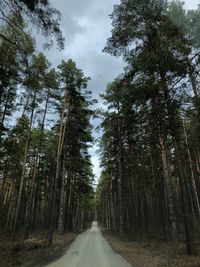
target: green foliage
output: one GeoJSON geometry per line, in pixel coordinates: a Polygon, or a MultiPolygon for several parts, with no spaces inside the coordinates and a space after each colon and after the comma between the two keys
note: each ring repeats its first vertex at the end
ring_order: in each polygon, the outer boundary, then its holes
{"type": "MultiPolygon", "coordinates": [[[[60,29],[60,25],[61,15],[59,11],[51,7],[48,1],[40,1],[36,0],[28,1],[19,0],[21,1],[2,0],[0,7],[0,11],[2,15],[2,18],[4,25],[9,26],[16,34],[14,35],[24,35],[24,38],[29,39],[29,37],[24,30],[24,26],[21,25],[23,18],[28,19],[32,24],[38,28],[46,38],[45,47],[50,48],[53,43],[53,37],[55,37],[57,42],[58,48],[63,49],[64,47],[64,39],[62,33],[60,29]]],[[[5,40],[11,44],[23,49],[23,46],[14,39],[3,32],[0,35],[1,39],[5,40]]]]}
{"type": "Polygon", "coordinates": [[[199,140],[197,140],[197,129],[199,125],[199,82],[197,73],[199,72],[198,62],[199,52],[197,32],[199,25],[199,9],[186,12],[182,2],[178,1],[152,0],[121,0],[120,4],[114,6],[114,10],[111,16],[113,29],[104,51],[116,56],[122,56],[127,64],[125,73],[108,86],[106,92],[103,96],[108,110],[103,113],[103,135],[100,141],[101,162],[103,170],[97,190],[97,199],[98,217],[103,225],[123,237],[138,233],[163,232],[174,241],[176,237],[176,221],[185,222],[188,254],[196,253],[193,227],[193,219],[198,220],[199,216],[192,209],[198,213],[199,199],[198,189],[199,181],[199,164],[197,159],[199,152],[199,140]],[[179,213],[183,206],[183,214],[190,214],[190,221],[174,215],[179,213]],[[188,114],[186,131],[184,128],[185,114],[188,114]],[[188,196],[191,189],[192,195],[188,196]]]}
{"type": "MultiPolygon", "coordinates": [[[[42,53],[36,54],[34,48],[34,39],[28,34],[15,32],[13,27],[4,26],[3,30],[4,36],[0,44],[0,65],[1,69],[0,94],[0,138],[1,146],[0,177],[1,187],[0,198],[6,200],[1,202],[1,220],[9,231],[13,231],[13,238],[18,228],[25,230],[24,237],[28,238],[30,232],[36,229],[50,229],[50,225],[54,225],[51,215],[54,198],[56,207],[55,214],[58,218],[61,204],[59,197],[61,193],[61,178],[63,174],[65,178],[64,188],[66,205],[65,211],[66,213],[65,230],[78,230],[87,227],[87,223],[94,217],[94,195],[92,165],[88,150],[92,142],[90,119],[93,113],[89,107],[92,102],[91,95],[87,88],[88,77],[85,77],[82,71],[76,67],[76,63],[71,60],[61,62],[57,69],[52,69],[50,63],[42,53]],[[55,181],[57,169],[57,153],[60,133],[58,127],[60,123],[65,126],[65,134],[62,140],[63,145],[58,164],[63,167],[59,169],[57,181],[55,181]],[[13,34],[13,42],[19,44],[14,46],[9,40],[13,34]],[[7,190],[11,191],[7,199],[7,190]]],[[[22,0],[20,5],[32,12],[37,12],[41,5],[35,2],[34,6],[26,5],[22,0]]],[[[19,22],[23,30],[24,24],[21,16],[19,22]]],[[[10,18],[14,21],[16,17],[10,18]]]]}

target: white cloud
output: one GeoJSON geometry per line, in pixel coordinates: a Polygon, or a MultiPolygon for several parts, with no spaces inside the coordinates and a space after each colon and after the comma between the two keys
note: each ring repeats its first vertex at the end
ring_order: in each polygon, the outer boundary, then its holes
{"type": "MultiPolygon", "coordinates": [[[[107,84],[110,82],[122,72],[123,68],[122,61],[102,52],[102,50],[106,44],[107,38],[109,37],[111,29],[111,22],[109,16],[112,13],[113,5],[119,3],[119,1],[111,0],[75,0],[68,2],[61,0],[51,0],[52,5],[62,12],[62,20],[61,27],[66,39],[66,45],[65,50],[60,53],[56,50],[53,54],[52,51],[47,52],[50,61],[54,62],[55,66],[59,64],[62,59],[66,60],[71,58],[77,63],[78,67],[83,69],[85,75],[89,76],[93,79],[89,83],[89,88],[93,93],[93,97],[99,99],[99,94],[104,92],[107,84]]],[[[97,179],[100,174],[99,160],[96,151],[98,148],[96,144],[94,147],[89,150],[92,157],[92,162],[94,166],[94,173],[97,179]]],[[[98,136],[94,128],[93,132],[94,136],[98,136]]],[[[102,101],[97,105],[97,106],[101,105],[102,101]]]]}
{"type": "Polygon", "coordinates": [[[185,2],[185,8],[188,9],[196,9],[198,5],[199,3],[200,5],[200,1],[198,0],[187,0],[183,1],[185,2]]]}

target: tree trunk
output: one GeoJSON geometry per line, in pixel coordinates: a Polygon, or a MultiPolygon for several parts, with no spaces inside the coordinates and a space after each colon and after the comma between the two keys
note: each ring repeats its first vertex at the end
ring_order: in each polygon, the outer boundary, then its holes
{"type": "Polygon", "coordinates": [[[65,213],[64,215],[65,211],[65,181],[66,177],[65,179],[66,174],[65,165],[65,160],[63,160],[62,172],[61,181],[60,199],[59,213],[58,222],[58,232],[61,236],[64,232],[64,225],[65,213]]]}
{"type": "Polygon", "coordinates": [[[189,186],[187,178],[184,173],[182,166],[181,153],[179,149],[177,141],[175,137],[174,138],[174,144],[177,161],[180,175],[179,178],[181,189],[183,205],[184,218],[185,222],[186,241],[187,245],[187,250],[189,255],[195,255],[197,254],[197,250],[195,237],[194,228],[194,220],[192,212],[192,204],[191,197],[189,191],[189,186]]]}
{"type": "Polygon", "coordinates": [[[18,221],[20,208],[22,195],[24,184],[25,175],[26,171],[26,165],[28,153],[29,147],[29,145],[31,133],[33,121],[35,101],[36,99],[36,93],[34,93],[33,106],[31,113],[30,122],[29,130],[25,146],[24,156],[22,169],[22,173],[20,181],[20,186],[18,196],[17,204],[16,209],[15,216],[12,233],[12,239],[14,242],[15,238],[16,230],[18,221]]]}
{"type": "Polygon", "coordinates": [[[200,205],[198,196],[197,187],[195,181],[195,176],[193,168],[192,159],[189,146],[188,141],[187,135],[185,122],[183,120],[183,127],[184,131],[185,141],[187,152],[189,163],[190,170],[191,174],[191,185],[192,195],[194,199],[195,207],[196,207],[197,215],[198,220],[200,220],[200,205]]]}
{"type": "Polygon", "coordinates": [[[121,129],[119,119],[117,123],[118,135],[118,153],[117,157],[118,165],[118,178],[117,182],[118,194],[118,205],[119,219],[119,233],[120,237],[124,237],[124,226],[123,209],[123,189],[122,191],[123,175],[122,158],[122,142],[121,129]]]}
{"type": "Polygon", "coordinates": [[[171,177],[169,165],[168,160],[167,150],[164,139],[161,135],[159,137],[159,141],[161,149],[161,155],[163,167],[164,183],[165,187],[165,191],[167,202],[168,214],[169,212],[170,231],[171,241],[176,242],[177,242],[177,235],[176,218],[175,214],[174,201],[173,194],[171,177]]]}
{"type": "Polygon", "coordinates": [[[67,95],[65,95],[65,97],[61,115],[60,128],[59,133],[59,137],[57,150],[56,167],[56,174],[53,181],[52,190],[52,207],[50,215],[50,220],[48,234],[48,244],[52,244],[53,238],[53,232],[55,221],[56,206],[56,202],[57,188],[60,171],[60,162],[62,151],[64,139],[64,130],[66,126],[65,125],[64,120],[65,112],[67,101],[67,95]]]}
{"type": "Polygon", "coordinates": [[[50,95],[50,89],[49,87],[47,94],[44,111],[41,126],[40,130],[40,134],[39,145],[37,149],[36,147],[36,152],[35,161],[33,165],[33,171],[30,188],[30,198],[29,196],[27,207],[28,207],[27,212],[27,216],[26,221],[27,219],[26,227],[24,235],[24,239],[28,239],[29,237],[30,229],[33,222],[32,220],[33,216],[33,204],[34,196],[35,192],[34,192],[36,177],[39,169],[40,155],[42,148],[43,136],[45,120],[46,118],[49,101],[50,95]]]}
{"type": "Polygon", "coordinates": [[[192,212],[192,204],[189,187],[188,180],[184,172],[184,161],[182,161],[181,154],[182,149],[179,148],[181,147],[179,144],[178,140],[179,140],[177,128],[181,128],[177,125],[177,121],[171,101],[169,93],[169,90],[166,78],[164,74],[160,73],[162,84],[163,82],[163,91],[164,93],[166,110],[168,115],[169,121],[169,123],[171,127],[172,136],[174,145],[176,158],[178,166],[179,172],[179,178],[182,196],[183,203],[183,207],[185,223],[186,238],[187,246],[187,250],[189,255],[196,255],[197,253],[196,243],[194,231],[194,220],[192,212]]]}

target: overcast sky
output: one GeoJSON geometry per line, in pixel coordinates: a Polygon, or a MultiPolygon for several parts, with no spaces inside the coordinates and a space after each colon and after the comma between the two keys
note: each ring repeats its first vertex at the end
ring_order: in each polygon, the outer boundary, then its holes
{"type": "MultiPolygon", "coordinates": [[[[74,0],[70,1],[62,0],[50,0],[51,4],[59,10],[62,14],[62,19],[61,28],[66,41],[64,50],[60,52],[55,49],[46,52],[49,60],[56,66],[60,63],[62,59],[66,60],[71,58],[76,62],[78,67],[82,69],[85,75],[90,76],[92,79],[89,84],[89,88],[93,93],[93,97],[97,98],[100,100],[98,96],[99,94],[104,92],[106,85],[119,75],[123,70],[123,65],[122,61],[102,52],[107,39],[110,35],[111,27],[111,21],[108,15],[112,13],[114,3],[115,4],[119,4],[120,0],[74,0]]],[[[90,151],[94,168],[94,173],[98,179],[100,172],[98,158],[96,151],[98,146],[94,146],[90,151]]],[[[191,9],[196,8],[200,0],[185,0],[185,7],[191,9]]],[[[95,137],[99,134],[94,133],[95,137]]]]}

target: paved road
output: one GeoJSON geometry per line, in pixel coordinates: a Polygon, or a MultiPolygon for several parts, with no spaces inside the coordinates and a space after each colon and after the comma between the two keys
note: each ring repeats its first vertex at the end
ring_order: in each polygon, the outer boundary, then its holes
{"type": "Polygon", "coordinates": [[[105,239],[102,235],[98,227],[96,222],[93,222],[92,228],[89,230],[79,235],[67,251],[65,255],[63,255],[60,259],[53,262],[45,267],[131,267],[131,265],[124,260],[121,256],[114,252],[105,239]]]}

